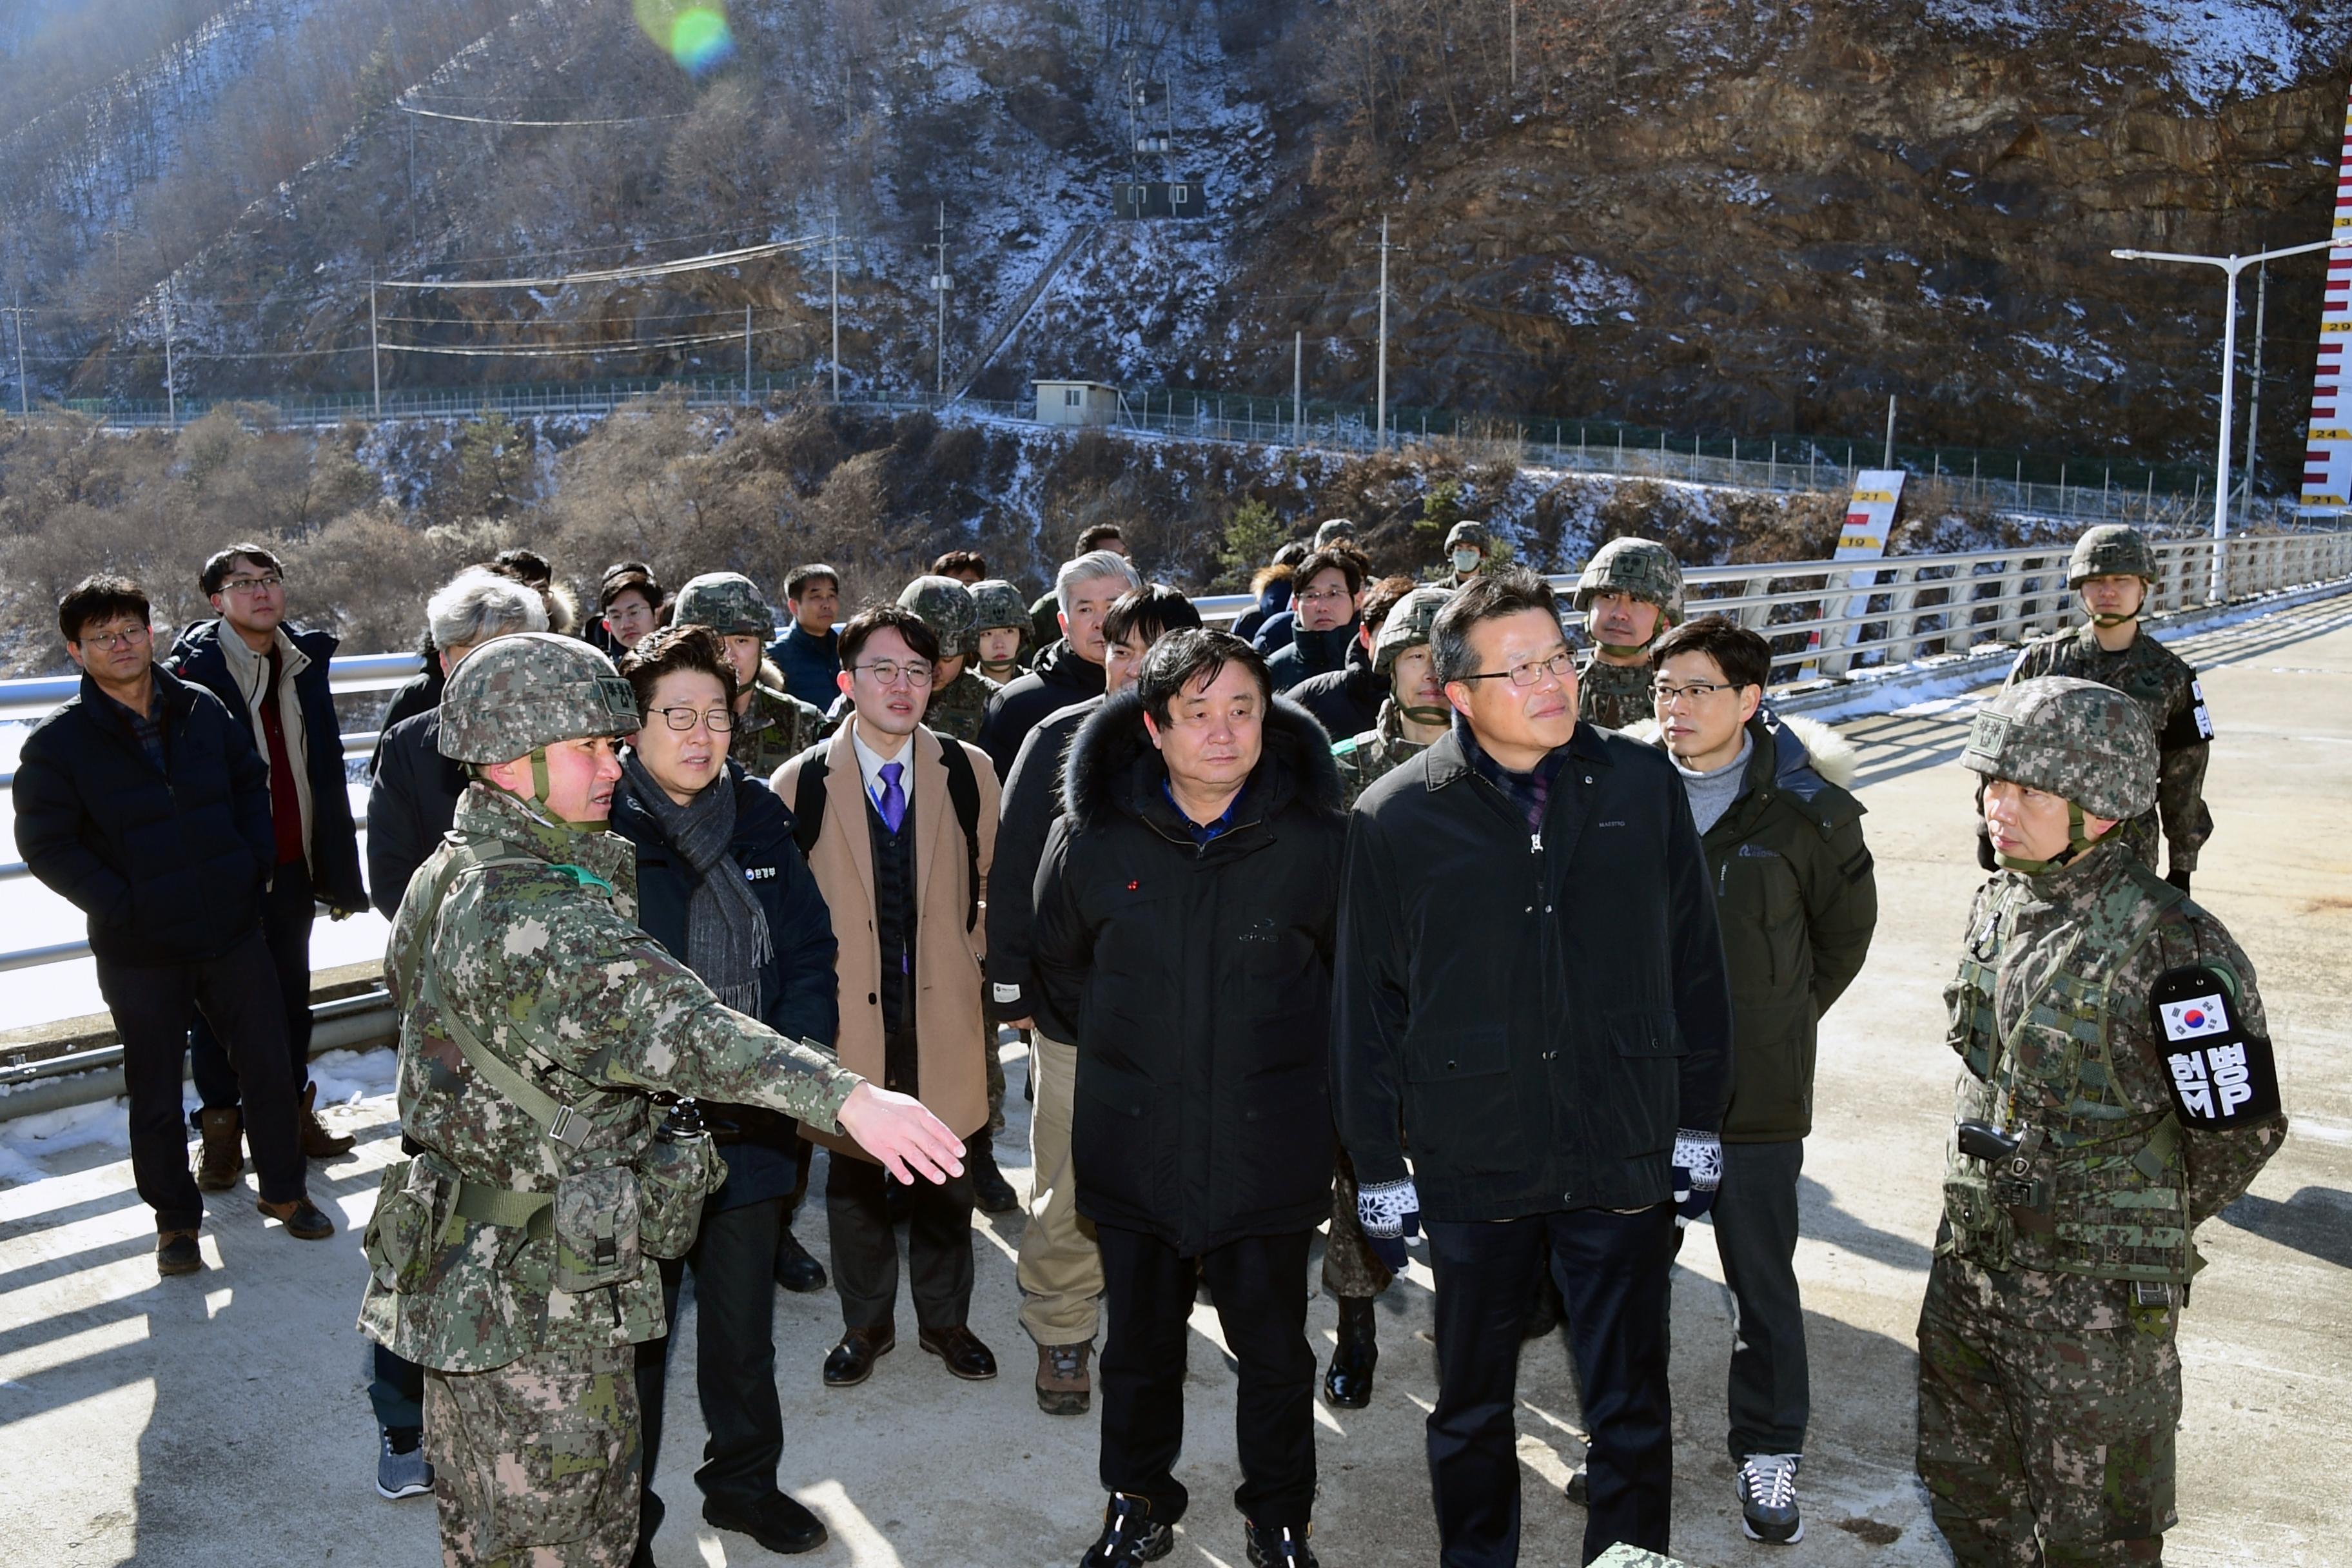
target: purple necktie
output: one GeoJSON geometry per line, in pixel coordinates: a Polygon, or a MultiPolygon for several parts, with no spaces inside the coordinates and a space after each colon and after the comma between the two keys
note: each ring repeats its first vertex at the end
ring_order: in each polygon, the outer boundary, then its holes
{"type": "Polygon", "coordinates": [[[897,761],[884,764],[878,771],[884,786],[877,805],[887,829],[894,835],[899,831],[905,813],[906,800],[900,783],[904,764],[897,761]]]}

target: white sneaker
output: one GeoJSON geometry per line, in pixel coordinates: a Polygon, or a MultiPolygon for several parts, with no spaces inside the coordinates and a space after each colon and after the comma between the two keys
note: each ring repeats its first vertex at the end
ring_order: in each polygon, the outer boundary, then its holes
{"type": "Polygon", "coordinates": [[[1796,1495],[1796,1479],[1801,1460],[1801,1454],[1750,1455],[1741,1462],[1735,1482],[1741,1505],[1743,1530],[1750,1541],[1793,1545],[1803,1539],[1803,1526],[1796,1495]]]}

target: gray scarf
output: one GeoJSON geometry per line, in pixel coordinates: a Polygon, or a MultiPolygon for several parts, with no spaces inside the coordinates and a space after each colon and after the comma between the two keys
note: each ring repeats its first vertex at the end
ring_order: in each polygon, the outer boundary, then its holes
{"type": "Polygon", "coordinates": [[[677,805],[631,751],[623,760],[624,773],[632,790],[672,848],[686,860],[696,880],[688,905],[687,963],[725,1005],[757,1018],[761,1016],[761,972],[773,955],[771,933],[762,906],[729,851],[735,823],[735,797],[732,781],[723,774],[683,806],[677,805]]]}

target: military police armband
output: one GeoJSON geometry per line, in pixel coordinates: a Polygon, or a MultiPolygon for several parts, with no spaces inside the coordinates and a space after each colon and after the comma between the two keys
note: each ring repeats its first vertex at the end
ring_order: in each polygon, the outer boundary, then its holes
{"type": "Polygon", "coordinates": [[[2159,750],[2169,751],[2210,741],[2216,732],[2201,690],[2201,680],[2191,679],[2189,694],[2189,705],[2172,717],[2159,736],[2159,750]]]}
{"type": "Polygon", "coordinates": [[[2190,1129],[2227,1130],[2277,1114],[2281,1102],[2273,1047],[2267,1039],[2246,1030],[2238,1016],[2235,988],[2222,972],[2210,965],[2192,965],[2166,971],[2150,992],[2151,1022],[2165,1062],[2167,1087],[2180,1121],[2190,1129]]]}

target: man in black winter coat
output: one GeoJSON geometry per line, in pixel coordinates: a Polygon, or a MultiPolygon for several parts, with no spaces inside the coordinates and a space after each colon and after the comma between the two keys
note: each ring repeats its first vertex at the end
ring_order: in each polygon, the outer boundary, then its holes
{"type": "Polygon", "coordinates": [[[1047,716],[1063,708],[1103,694],[1105,647],[1102,623],[1113,602],[1139,584],[1139,579],[1122,553],[1097,549],[1063,564],[1056,574],[1055,590],[1062,638],[1041,650],[1029,673],[1010,682],[991,697],[977,744],[990,756],[1000,782],[1008,777],[1024,738],[1047,716]]]}
{"type": "Polygon", "coordinates": [[[34,728],[24,742],[14,787],[15,830],[20,853],[34,877],[85,911],[97,974],[123,1048],[134,1184],[157,1217],[159,1272],[169,1275],[198,1271],[202,1196],[190,1173],[179,1086],[188,1015],[199,1010],[220,1033],[243,1091],[263,1211],[305,1240],[332,1235],[332,1223],[308,1200],[276,973],[262,932],[262,907],[277,860],[267,773],[245,725],[207,691],[153,666],[149,600],[127,578],[92,576],[64,596],[58,618],[69,654],[84,672],[79,694],[34,728]]]}
{"type": "Polygon", "coordinates": [[[1670,763],[1658,752],[1578,721],[1574,668],[1550,589],[1530,572],[1512,571],[1476,579],[1437,615],[1431,639],[1455,727],[1362,795],[1352,816],[1340,906],[1334,1027],[1338,1124],[1358,1177],[1364,1230],[1402,1259],[1402,1235],[1425,1223],[1435,1279],[1440,1395],[1426,1426],[1435,1506],[1445,1568],[1502,1568],[1517,1561],[1520,1486],[1512,1414],[1520,1327],[1547,1243],[1564,1299],[1591,1439],[1585,1562],[1619,1542],[1666,1552],[1673,1473],[1667,1368],[1668,1272],[1677,1227],[1711,1204],[1730,1084],[1731,1015],[1723,952],[1700,839],[1670,763]]]}
{"type": "Polygon", "coordinates": [[[1163,1553],[1188,1497],[1171,1471],[1181,1447],[1186,1332],[1197,1270],[1210,1289],[1239,1372],[1237,1424],[1247,1561],[1313,1568],[1306,1541],[1315,1486],[1312,1400],[1317,1363],[1305,1336],[1306,1270],[1311,1235],[1328,1207],[1332,1152],[1327,1058],[1333,887],[1345,839],[1339,782],[1325,735],[1303,711],[1276,700],[1260,656],[1228,633],[1178,631],[1150,650],[1135,689],[1107,701],[1078,732],[1065,775],[1066,816],[1054,827],[1037,879],[1033,963],[1042,1029],[1078,1046],[1073,1146],[1079,1210],[1097,1224],[1111,1330],[1101,1361],[1101,1480],[1112,1495],[1085,1568],[1128,1568],[1163,1553]]]}
{"type": "Polygon", "coordinates": [[[1318,720],[1335,744],[1375,728],[1383,702],[1390,696],[1389,682],[1375,667],[1373,651],[1380,630],[1392,606],[1419,585],[1412,578],[1401,575],[1382,579],[1366,591],[1357,628],[1340,668],[1310,677],[1290,689],[1286,695],[1318,720]]]}

